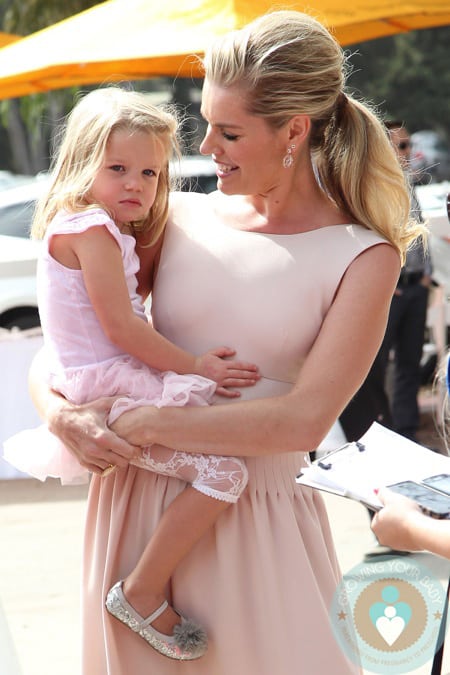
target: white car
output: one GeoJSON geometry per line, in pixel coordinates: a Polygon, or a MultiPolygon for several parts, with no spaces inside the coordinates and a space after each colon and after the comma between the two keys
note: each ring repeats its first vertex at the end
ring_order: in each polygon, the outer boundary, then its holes
{"type": "Polygon", "coordinates": [[[41,243],[27,239],[16,237],[0,235],[0,327],[10,329],[14,327],[22,329],[32,328],[40,325],[36,295],[36,267],[39,250],[41,243]]]}

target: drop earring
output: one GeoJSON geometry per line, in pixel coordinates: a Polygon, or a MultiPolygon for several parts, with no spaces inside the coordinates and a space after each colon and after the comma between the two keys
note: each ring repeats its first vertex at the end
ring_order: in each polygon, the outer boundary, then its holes
{"type": "Polygon", "coordinates": [[[283,167],[287,169],[291,167],[293,165],[294,159],[292,153],[295,148],[295,145],[292,145],[288,147],[287,152],[283,159],[283,167]]]}

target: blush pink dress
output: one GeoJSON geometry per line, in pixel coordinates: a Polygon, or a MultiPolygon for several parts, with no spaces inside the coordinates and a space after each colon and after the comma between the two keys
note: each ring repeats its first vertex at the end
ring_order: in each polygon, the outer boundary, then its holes
{"type": "MultiPolygon", "coordinates": [[[[121,396],[113,405],[109,418],[110,423],[126,410],[139,405],[170,406],[207,405],[214,393],[217,384],[198,375],[180,375],[171,371],[161,372],[150,367],[124,352],[106,337],[89,298],[81,269],[69,269],[54,259],[49,251],[49,243],[54,235],[78,234],[94,227],[105,227],[115,240],[121,252],[126,281],[133,310],[143,321],[147,321],[143,304],[137,292],[136,274],[139,268],[139,260],[135,250],[135,239],[130,235],[122,234],[110,217],[101,209],[94,208],[76,214],[60,213],[52,220],[46,232],[38,265],[37,281],[39,308],[46,349],[49,355],[51,386],[77,405],[105,396],[121,396]]],[[[236,502],[245,486],[247,475],[244,463],[240,459],[191,455],[167,449],[148,448],[137,461],[144,468],[183,478],[204,494],[232,503],[236,502]]],[[[48,477],[60,477],[62,484],[79,483],[88,480],[89,473],[49,430],[43,425],[35,429],[25,430],[4,442],[4,458],[20,470],[42,480],[48,477]]]]}
{"type": "MultiPolygon", "coordinates": [[[[90,485],[84,557],[83,596],[83,675],[353,675],[360,670],[347,659],[333,637],[329,609],[340,574],[323,500],[316,491],[296,485],[295,478],[305,459],[301,452],[245,459],[249,475],[248,485],[238,502],[222,514],[215,527],[203,537],[174,573],[169,592],[174,607],[206,626],[210,643],[207,655],[193,662],[174,662],[159,654],[104,610],[104,598],[112,582],[129,574],[167,506],[184,487],[183,482],[148,472],[132,466],[103,480],[94,475],[90,485]]],[[[237,349],[237,357],[259,364],[264,378],[254,387],[242,390],[243,398],[267,397],[288,392],[314,342],[347,266],[365,249],[385,241],[364,227],[339,225],[294,235],[270,235],[236,230],[223,223],[216,206],[220,199],[232,199],[215,193],[175,196],[154,290],[152,311],[155,328],[182,347],[200,353],[210,344],[227,344],[237,349]]],[[[216,404],[227,404],[222,397],[216,404]]]]}

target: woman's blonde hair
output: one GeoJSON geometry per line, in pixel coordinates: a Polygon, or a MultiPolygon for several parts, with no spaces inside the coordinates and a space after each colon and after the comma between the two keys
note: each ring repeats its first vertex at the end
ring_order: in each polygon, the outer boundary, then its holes
{"type": "Polygon", "coordinates": [[[407,245],[424,232],[424,227],[410,220],[410,191],[407,179],[402,171],[383,124],[369,107],[345,93],[346,58],[341,47],[327,29],[311,16],[295,11],[277,11],[259,17],[241,30],[229,33],[213,42],[203,61],[206,80],[224,87],[238,86],[244,93],[250,113],[262,117],[274,128],[280,128],[295,115],[304,114],[311,118],[310,148],[320,185],[334,202],[357,222],[379,233],[397,248],[404,262],[407,245]]]}
{"type": "Polygon", "coordinates": [[[48,225],[57,212],[62,209],[72,213],[94,207],[87,200],[87,195],[102,164],[109,138],[114,131],[121,130],[153,134],[162,144],[166,153],[166,162],[160,174],[155,200],[146,219],[142,221],[130,223],[135,235],[144,234],[146,246],[155,243],[162,234],[167,220],[170,185],[169,162],[172,156],[180,154],[177,134],[178,124],[174,112],[157,107],[150,103],[146,94],[122,89],[118,87],[107,87],[94,90],[80,99],[66,119],[66,123],[60,132],[61,140],[52,166],[50,188],[38,203],[31,231],[33,237],[42,238],[48,225]]]}

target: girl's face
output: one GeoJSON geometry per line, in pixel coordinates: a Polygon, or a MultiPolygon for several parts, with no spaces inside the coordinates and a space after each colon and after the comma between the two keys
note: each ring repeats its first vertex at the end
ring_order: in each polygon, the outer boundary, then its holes
{"type": "Polygon", "coordinates": [[[143,132],[131,132],[124,129],[112,132],[107,144],[103,163],[95,179],[89,192],[89,200],[93,203],[97,203],[105,207],[112,216],[118,227],[129,222],[142,220],[147,216],[154,202],[158,185],[158,178],[167,160],[166,153],[163,145],[154,134],[143,132]]]}
{"type": "Polygon", "coordinates": [[[216,172],[218,179],[218,189],[225,194],[258,195],[266,195],[278,186],[283,178],[282,160],[287,150],[286,129],[274,130],[263,118],[247,113],[243,96],[238,87],[223,88],[205,80],[202,96],[202,114],[208,123],[208,129],[200,148],[201,154],[210,154],[216,165],[216,172]]]}

